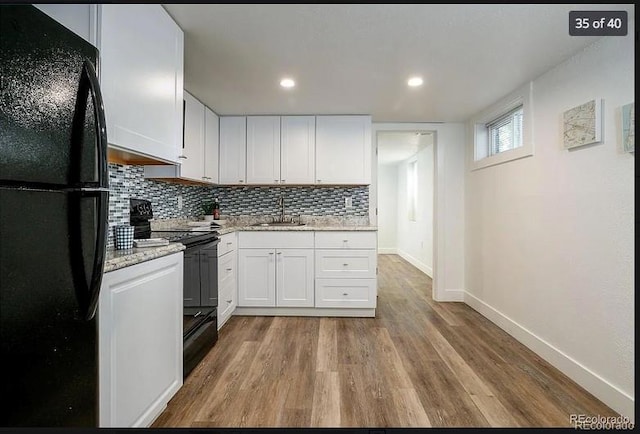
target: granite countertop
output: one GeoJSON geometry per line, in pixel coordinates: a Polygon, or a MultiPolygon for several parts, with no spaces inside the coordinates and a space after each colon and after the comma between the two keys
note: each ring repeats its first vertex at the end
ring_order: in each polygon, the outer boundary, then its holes
{"type": "MultiPolygon", "coordinates": [[[[223,222],[222,227],[216,230],[221,235],[238,231],[377,231],[378,227],[370,225],[367,217],[298,216],[295,221],[302,221],[305,225],[277,226],[255,226],[258,224],[271,221],[271,216],[241,216],[239,217],[229,217],[219,221],[223,222]]],[[[178,218],[176,219],[168,219],[155,221],[151,221],[152,230],[161,230],[173,227],[185,227],[190,219],[178,218]]]]}
{"type": "Polygon", "coordinates": [[[185,249],[184,245],[180,243],[172,243],[163,246],[139,248],[135,248],[123,250],[108,249],[106,253],[106,259],[104,269],[105,273],[164,256],[179,252],[185,249]]]}
{"type": "Polygon", "coordinates": [[[291,226],[256,226],[252,225],[232,226],[225,226],[217,230],[220,235],[222,235],[237,231],[377,231],[377,226],[361,225],[316,225],[307,224],[300,226],[293,225],[291,226]]]}

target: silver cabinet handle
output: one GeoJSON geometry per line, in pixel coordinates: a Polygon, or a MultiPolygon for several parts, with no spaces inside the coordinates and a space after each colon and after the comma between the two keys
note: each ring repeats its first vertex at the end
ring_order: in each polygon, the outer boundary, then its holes
{"type": "Polygon", "coordinates": [[[232,243],[234,242],[228,242],[225,244],[230,245],[234,244],[232,243]]]}
{"type": "Polygon", "coordinates": [[[244,182],[244,180],[240,180],[237,182],[242,183],[244,182]]]}
{"type": "Polygon", "coordinates": [[[347,266],[350,264],[346,263],[343,263],[343,266],[347,266]]]}
{"type": "Polygon", "coordinates": [[[281,252],[277,252],[277,255],[281,255],[283,253],[281,252]]]}
{"type": "Polygon", "coordinates": [[[323,182],[319,179],[317,179],[317,182],[323,182]]]}
{"type": "Polygon", "coordinates": [[[232,271],[232,268],[226,268],[226,271],[232,271]]]}
{"type": "Polygon", "coordinates": [[[269,255],[273,255],[274,253],[273,252],[269,252],[269,255]]]}
{"type": "Polygon", "coordinates": [[[204,176],[201,178],[206,179],[213,179],[210,177],[204,176]]]}
{"type": "Polygon", "coordinates": [[[344,239],[343,242],[346,243],[350,240],[347,239],[344,239]]]}
{"type": "Polygon", "coordinates": [[[281,180],[279,181],[283,183],[286,181],[283,179],[281,180]]]}
{"type": "Polygon", "coordinates": [[[227,303],[232,303],[232,300],[226,300],[227,303]]]}
{"type": "Polygon", "coordinates": [[[183,155],[179,155],[178,158],[181,159],[188,159],[188,157],[183,155]]]}
{"type": "Polygon", "coordinates": [[[280,181],[278,180],[274,180],[275,183],[278,183],[280,181]]]}
{"type": "Polygon", "coordinates": [[[347,296],[349,294],[347,293],[343,293],[343,296],[347,296]]]}

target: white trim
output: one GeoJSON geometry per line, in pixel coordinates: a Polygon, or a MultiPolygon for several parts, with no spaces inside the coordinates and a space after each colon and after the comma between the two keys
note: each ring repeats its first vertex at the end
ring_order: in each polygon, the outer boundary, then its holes
{"type": "Polygon", "coordinates": [[[396,248],[378,248],[378,254],[398,254],[398,249],[396,248]]]}
{"type": "Polygon", "coordinates": [[[375,308],[319,308],[311,307],[305,308],[283,307],[237,307],[231,315],[264,316],[298,316],[321,317],[375,317],[375,308]]]}
{"type": "Polygon", "coordinates": [[[484,316],[544,359],[620,414],[630,418],[634,423],[634,398],[606,380],[554,346],[483,301],[468,292],[464,292],[464,302],[484,316]]]}
{"type": "Polygon", "coordinates": [[[465,291],[460,289],[446,289],[441,291],[438,295],[434,295],[434,300],[440,302],[464,302],[465,298],[465,291]]]}
{"type": "Polygon", "coordinates": [[[533,81],[529,83],[481,112],[470,121],[471,147],[469,166],[471,171],[534,155],[533,124],[533,81]],[[520,147],[492,155],[485,156],[484,153],[489,151],[484,149],[487,145],[486,124],[521,105],[523,106],[523,143],[520,147]],[[479,147],[483,148],[482,156],[479,151],[479,147]]]}
{"type": "Polygon", "coordinates": [[[419,260],[415,258],[407,253],[403,251],[398,249],[397,254],[408,262],[415,267],[431,278],[433,278],[433,269],[419,260]]]}

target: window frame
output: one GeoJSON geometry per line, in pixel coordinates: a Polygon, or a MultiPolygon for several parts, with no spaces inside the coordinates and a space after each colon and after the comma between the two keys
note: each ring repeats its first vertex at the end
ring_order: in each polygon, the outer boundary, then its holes
{"type": "Polygon", "coordinates": [[[534,154],[533,131],[533,106],[532,101],[533,84],[532,81],[481,112],[470,121],[473,139],[470,165],[471,171],[531,156],[534,154]],[[522,125],[522,146],[497,153],[491,155],[489,131],[488,125],[511,113],[522,105],[523,114],[522,125]]]}

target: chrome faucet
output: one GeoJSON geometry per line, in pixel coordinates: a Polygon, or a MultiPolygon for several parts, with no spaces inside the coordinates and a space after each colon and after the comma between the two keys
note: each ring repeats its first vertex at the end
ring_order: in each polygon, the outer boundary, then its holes
{"type": "Polygon", "coordinates": [[[285,222],[285,203],[284,198],[282,195],[278,200],[278,205],[280,208],[280,222],[283,223],[285,222]]]}

